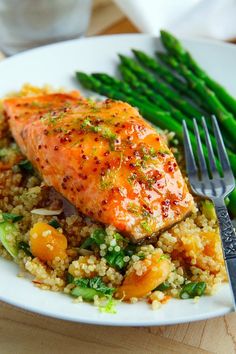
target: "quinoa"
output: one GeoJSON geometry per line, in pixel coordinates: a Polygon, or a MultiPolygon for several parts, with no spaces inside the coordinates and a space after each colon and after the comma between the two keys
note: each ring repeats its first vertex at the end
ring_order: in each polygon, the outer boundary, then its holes
{"type": "MultiPolygon", "coordinates": [[[[130,247],[130,241],[120,235],[112,225],[104,226],[79,213],[68,215],[64,210],[60,215],[52,216],[32,214],[32,209],[41,208],[54,210],[62,207],[61,197],[50,187],[45,185],[35,171],[27,172],[20,168],[18,163],[25,158],[16,146],[7,126],[7,121],[0,112],[0,148],[7,152],[6,156],[0,159],[0,216],[2,220],[2,213],[11,213],[23,216],[22,220],[18,221],[16,226],[18,230],[17,243],[23,242],[30,246],[30,231],[35,224],[40,222],[47,224],[53,220],[59,224],[57,231],[67,238],[66,258],[55,257],[52,261],[44,262],[31,254],[27,254],[21,248],[18,252],[18,256],[13,260],[19,265],[19,275],[26,273],[30,274],[34,285],[42,289],[63,292],[69,295],[75,286],[67,280],[68,274],[75,279],[91,279],[98,276],[108,288],[118,289],[130,274],[140,278],[144,277],[152,263],[152,257],[158,255],[167,259],[170,265],[170,271],[166,280],[169,287],[162,291],[155,289],[145,296],[145,300],[149,302],[153,309],[157,309],[172,297],[178,298],[183,284],[190,282],[206,282],[206,294],[211,295],[217,290],[218,285],[227,280],[226,272],[224,264],[218,226],[216,218],[210,219],[205,215],[199,199],[196,200],[193,213],[184,220],[159,235],[158,239],[151,243],[136,246],[134,254],[123,254],[123,249],[130,247]],[[98,229],[102,229],[106,235],[104,241],[97,246],[92,244],[90,250],[80,249],[81,245],[98,229]],[[121,255],[122,269],[115,267],[107,256],[110,252],[116,252],[121,255]],[[8,168],[2,168],[8,162],[8,168]]],[[[49,87],[39,89],[26,84],[18,95],[23,96],[34,95],[51,92],[49,87]]],[[[9,260],[13,259],[0,242],[0,256],[9,260]]],[[[99,306],[102,300],[95,294],[93,302],[99,306]]],[[[138,297],[132,296],[129,303],[134,303],[138,301],[138,297]]],[[[42,233],[45,238],[52,233],[49,229],[42,233]]],[[[167,141],[173,138],[173,134],[166,132],[167,141]]],[[[82,296],[78,296],[74,302],[83,302],[82,296]]]]}

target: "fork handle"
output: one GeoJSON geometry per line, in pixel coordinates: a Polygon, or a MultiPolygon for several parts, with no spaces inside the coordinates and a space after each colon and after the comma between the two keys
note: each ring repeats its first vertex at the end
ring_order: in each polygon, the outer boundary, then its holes
{"type": "Polygon", "coordinates": [[[236,309],[236,234],[233,225],[231,221],[226,207],[222,199],[221,203],[215,203],[215,208],[219,223],[221,237],[223,248],[224,257],[230,283],[233,294],[233,299],[234,309],[236,309]]]}

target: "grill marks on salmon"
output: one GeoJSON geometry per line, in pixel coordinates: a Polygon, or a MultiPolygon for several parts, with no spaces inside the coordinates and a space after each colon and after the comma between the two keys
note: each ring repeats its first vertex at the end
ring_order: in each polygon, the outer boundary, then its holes
{"type": "Polygon", "coordinates": [[[167,146],[163,137],[158,134],[155,129],[140,116],[137,110],[124,102],[108,100],[97,103],[84,99],[78,93],[74,92],[70,94],[54,94],[25,98],[8,99],[4,101],[4,108],[9,120],[11,132],[22,151],[33,164],[47,184],[52,186],[73,204],[84,214],[102,223],[114,225],[119,231],[137,241],[156,235],[161,231],[181,220],[190,212],[193,206],[193,199],[181,174],[180,170],[172,153],[167,146]]]}

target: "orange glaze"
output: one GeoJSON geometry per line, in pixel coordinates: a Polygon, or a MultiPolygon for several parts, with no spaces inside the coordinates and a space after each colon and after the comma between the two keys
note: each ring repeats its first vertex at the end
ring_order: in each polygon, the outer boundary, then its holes
{"type": "Polygon", "coordinates": [[[181,220],[192,208],[193,200],[189,192],[173,155],[166,145],[164,139],[139,114],[137,110],[124,102],[108,100],[104,102],[96,103],[85,100],[75,93],[70,94],[56,94],[27,98],[8,99],[4,101],[4,107],[9,120],[11,131],[22,151],[38,170],[47,184],[52,186],[72,203],[83,213],[103,223],[113,225],[122,232],[132,237],[136,241],[153,235],[181,220]]]}

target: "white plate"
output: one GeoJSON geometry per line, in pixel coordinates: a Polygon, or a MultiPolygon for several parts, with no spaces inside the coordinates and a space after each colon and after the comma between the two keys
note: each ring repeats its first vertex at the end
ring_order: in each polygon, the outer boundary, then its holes
{"type": "MultiPolygon", "coordinates": [[[[154,311],[145,303],[140,302],[132,305],[126,304],[118,304],[116,315],[100,313],[96,307],[88,304],[74,304],[68,295],[39,290],[28,280],[17,277],[18,269],[14,263],[0,259],[0,299],[9,303],[34,312],[58,318],[80,322],[97,324],[127,326],[162,325],[179,323],[205,319],[225,314],[231,311],[232,304],[229,286],[224,284],[215,296],[201,298],[198,303],[194,304],[193,300],[171,300],[158,311],[154,311]]],[[[47,46],[17,55],[0,63],[0,97],[10,91],[19,89],[23,83],[28,82],[34,85],[50,84],[56,87],[64,87],[69,89],[78,87],[74,74],[76,70],[93,71],[104,71],[112,74],[116,73],[116,67],[118,62],[117,53],[130,54],[130,48],[139,48],[151,53],[160,48],[160,43],[159,39],[146,35],[116,35],[69,41],[64,43],[47,46]]],[[[236,95],[235,65],[236,61],[236,46],[214,42],[194,40],[185,40],[184,44],[188,47],[199,62],[209,73],[227,87],[232,94],[236,95]]]]}

